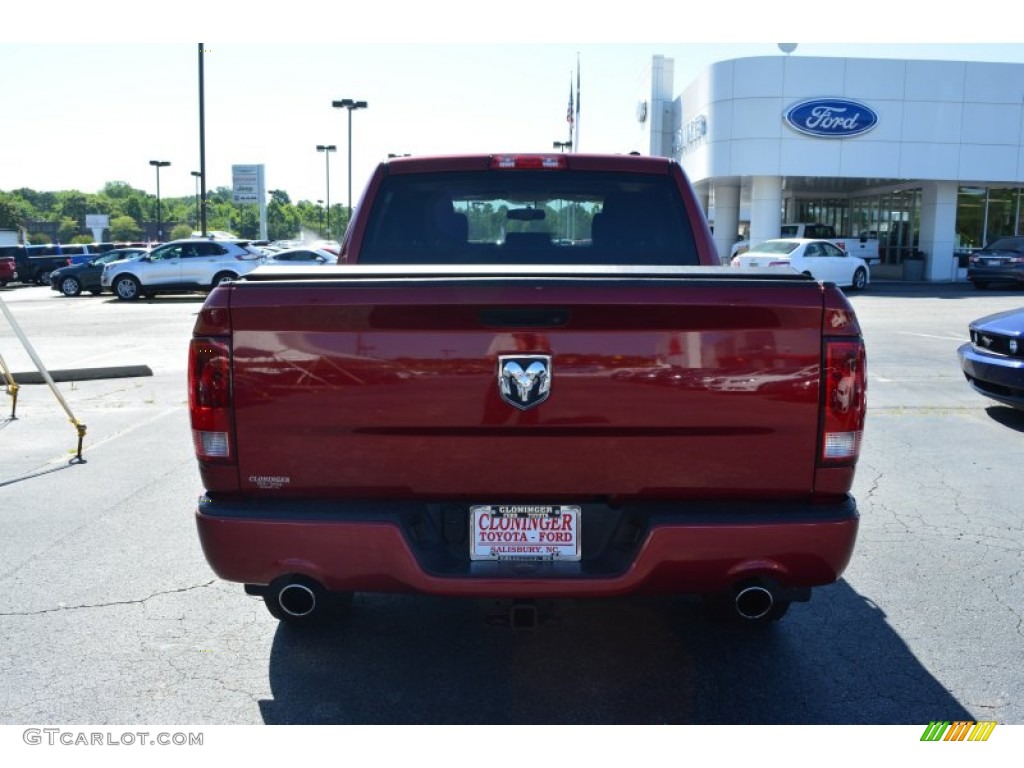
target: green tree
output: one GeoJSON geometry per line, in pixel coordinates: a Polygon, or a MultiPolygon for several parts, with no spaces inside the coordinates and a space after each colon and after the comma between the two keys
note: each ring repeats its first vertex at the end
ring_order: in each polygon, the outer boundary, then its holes
{"type": "Polygon", "coordinates": [[[190,238],[192,235],[193,229],[188,224],[180,223],[173,227],[170,233],[170,240],[190,238]]]}
{"type": "Polygon", "coordinates": [[[89,202],[85,194],[75,191],[65,191],[56,194],[57,202],[57,212],[59,216],[77,222],[79,227],[83,226],[86,214],[89,212],[89,202]]]}
{"type": "Polygon", "coordinates": [[[142,236],[142,231],[137,221],[130,216],[123,215],[111,220],[109,230],[111,239],[115,241],[138,241],[142,236]]]}
{"type": "Polygon", "coordinates": [[[105,184],[101,192],[105,196],[113,200],[123,200],[128,198],[134,193],[138,193],[130,185],[122,181],[112,181],[105,184]]]}
{"type": "Polygon", "coordinates": [[[301,218],[297,210],[292,206],[286,193],[275,189],[271,193],[271,199],[267,207],[267,233],[270,240],[294,238],[300,232],[301,224],[301,218]]]}
{"type": "MultiPolygon", "coordinates": [[[[71,242],[79,233],[81,228],[81,224],[73,218],[67,217],[61,217],[58,223],[58,238],[60,242],[71,242]]],[[[91,242],[91,237],[85,242],[91,242]]]]}
{"type": "Polygon", "coordinates": [[[145,218],[144,214],[145,210],[143,203],[144,198],[141,193],[134,192],[122,201],[120,207],[121,215],[130,217],[134,220],[136,227],[145,218]]]}
{"type": "Polygon", "coordinates": [[[0,228],[7,229],[15,229],[21,226],[21,217],[16,206],[10,201],[6,199],[0,199],[0,228]]]}

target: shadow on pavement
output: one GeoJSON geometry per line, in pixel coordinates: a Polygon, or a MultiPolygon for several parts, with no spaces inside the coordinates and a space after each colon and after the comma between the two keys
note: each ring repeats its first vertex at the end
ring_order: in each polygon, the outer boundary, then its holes
{"type": "Polygon", "coordinates": [[[852,292],[844,291],[848,297],[869,296],[876,295],[912,299],[917,298],[936,299],[955,299],[978,298],[989,293],[996,295],[1008,295],[1018,294],[1024,297],[1024,288],[1010,284],[995,286],[984,292],[977,290],[970,282],[918,282],[881,281],[871,282],[863,292],[852,292]]]}
{"type": "Polygon", "coordinates": [[[30,472],[23,475],[11,478],[5,479],[0,478],[0,487],[4,487],[68,469],[75,466],[87,463],[87,460],[76,456],[65,463],[53,466],[46,469],[30,472]]]}
{"type": "Polygon", "coordinates": [[[933,720],[969,720],[973,717],[923,668],[877,607],[843,582],[816,590],[811,603],[793,605],[781,623],[754,632],[714,624],[704,618],[699,600],[688,598],[635,598],[598,601],[556,601],[552,620],[530,630],[488,625],[485,605],[475,601],[416,596],[358,595],[348,623],[331,629],[299,631],[283,625],[276,629],[269,674],[273,699],[259,701],[264,722],[271,724],[926,724],[933,720]]]}
{"type": "Polygon", "coordinates": [[[1020,432],[1024,432],[1024,411],[1005,406],[991,406],[985,409],[990,418],[1002,425],[1020,432]]]}

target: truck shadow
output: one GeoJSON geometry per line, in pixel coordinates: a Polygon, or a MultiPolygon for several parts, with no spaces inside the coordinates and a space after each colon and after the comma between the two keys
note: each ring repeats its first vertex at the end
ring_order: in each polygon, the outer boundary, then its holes
{"type": "Polygon", "coordinates": [[[267,724],[922,724],[935,720],[972,720],[972,716],[920,663],[888,624],[882,611],[843,582],[816,591],[811,603],[793,605],[781,623],[755,632],[715,624],[704,618],[700,601],[688,598],[635,598],[600,601],[556,601],[550,618],[531,630],[494,626],[485,621],[486,607],[481,602],[416,596],[357,595],[351,618],[339,628],[299,631],[283,625],[277,629],[271,653],[269,678],[273,699],[258,703],[267,724]]]}

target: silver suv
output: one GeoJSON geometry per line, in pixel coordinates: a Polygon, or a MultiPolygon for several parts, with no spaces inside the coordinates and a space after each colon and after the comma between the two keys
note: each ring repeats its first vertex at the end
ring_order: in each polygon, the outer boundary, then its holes
{"type": "Polygon", "coordinates": [[[119,300],[131,301],[161,293],[202,291],[211,289],[220,283],[232,280],[255,269],[263,260],[263,254],[246,241],[186,239],[169,242],[154,248],[145,256],[135,261],[113,262],[104,267],[100,282],[102,290],[113,292],[119,300]]]}

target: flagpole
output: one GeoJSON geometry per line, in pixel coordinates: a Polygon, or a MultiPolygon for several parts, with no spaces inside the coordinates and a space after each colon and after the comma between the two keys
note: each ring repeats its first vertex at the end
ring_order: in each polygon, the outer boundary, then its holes
{"type": "Polygon", "coordinates": [[[580,62],[579,53],[577,53],[577,69],[576,73],[577,77],[576,88],[575,113],[575,119],[573,125],[574,134],[573,147],[574,152],[578,151],[579,145],[578,139],[580,111],[580,62]]]}

